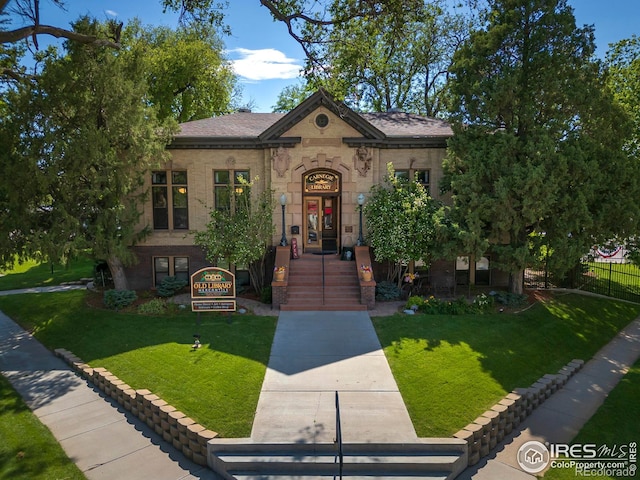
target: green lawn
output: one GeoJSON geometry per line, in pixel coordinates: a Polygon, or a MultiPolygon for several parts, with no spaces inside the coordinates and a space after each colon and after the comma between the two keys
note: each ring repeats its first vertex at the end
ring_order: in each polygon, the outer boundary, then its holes
{"type": "Polygon", "coordinates": [[[50,349],[62,347],[70,350],[92,366],[104,367],[136,389],[147,388],[204,426],[226,437],[240,437],[249,435],[269,355],[277,318],[235,314],[230,318],[223,314],[203,313],[198,327],[196,314],[188,310],[162,316],[149,316],[91,308],[87,306],[87,296],[92,294],[85,291],[73,291],[63,293],[29,294],[0,297],[0,309],[28,330],[32,331],[35,337],[50,349]],[[202,348],[195,351],[191,349],[194,332],[201,335],[202,348]]]}
{"type": "MultiPolygon", "coordinates": [[[[640,443],[640,391],[640,359],[635,364],[609,395],[597,412],[585,425],[577,436],[573,439],[572,444],[594,444],[599,447],[605,445],[611,447],[615,445],[627,445],[631,442],[640,443]]],[[[561,469],[555,468],[547,471],[544,476],[544,480],[574,480],[582,477],[576,477],[574,469],[561,469]]],[[[592,476],[588,478],[599,480],[610,480],[617,477],[601,476],[592,476]]],[[[619,477],[622,478],[636,478],[637,474],[633,477],[619,477]]]]}
{"type": "Polygon", "coordinates": [[[84,475],[66,455],[51,433],[31,412],[20,396],[4,377],[0,375],[0,479],[15,480],[86,479],[84,475]]]}
{"type": "Polygon", "coordinates": [[[94,262],[86,258],[79,259],[70,261],[66,266],[56,264],[42,263],[32,260],[19,264],[16,263],[11,270],[0,270],[0,291],[35,287],[40,286],[53,286],[66,282],[79,280],[81,278],[93,278],[93,272],[94,262]]]}
{"type": "Polygon", "coordinates": [[[449,436],[472,421],[514,388],[527,387],[544,374],[553,373],[574,358],[589,359],[620,330],[640,314],[640,305],[573,294],[561,295],[518,314],[503,314],[446,316],[421,314],[412,316],[402,315],[373,319],[380,340],[419,436],[449,436]]]}

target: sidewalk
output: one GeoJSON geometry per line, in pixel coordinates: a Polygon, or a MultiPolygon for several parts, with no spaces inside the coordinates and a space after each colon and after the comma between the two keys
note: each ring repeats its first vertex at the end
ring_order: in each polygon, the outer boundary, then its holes
{"type": "Polygon", "coordinates": [[[192,479],[213,480],[217,478],[211,470],[192,463],[143,423],[113,402],[102,396],[90,385],[79,377],[61,360],[54,355],[0,311],[0,371],[12,384],[41,422],[50,429],[65,451],[89,480],[136,479],[173,480],[192,479]]]}
{"type": "Polygon", "coordinates": [[[417,436],[398,388],[367,312],[292,312],[284,311],[280,313],[268,366],[260,396],[251,436],[253,442],[331,443],[336,436],[336,424],[335,391],[339,392],[343,436],[344,442],[417,442],[417,436]]]}

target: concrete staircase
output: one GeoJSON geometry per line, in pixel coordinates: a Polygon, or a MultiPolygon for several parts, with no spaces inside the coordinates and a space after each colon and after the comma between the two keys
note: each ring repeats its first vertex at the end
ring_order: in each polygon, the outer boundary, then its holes
{"type": "Polygon", "coordinates": [[[291,260],[290,264],[287,291],[287,303],[281,305],[279,309],[290,311],[345,311],[366,310],[368,306],[361,304],[361,295],[357,267],[355,261],[342,261],[339,256],[334,254],[318,255],[306,253],[297,259],[291,260]],[[323,262],[324,264],[324,288],[323,285],[323,262]]]}
{"type": "MultiPolygon", "coordinates": [[[[209,466],[225,480],[252,480],[335,479],[340,478],[336,444],[283,444],[275,443],[261,444],[251,443],[250,439],[213,439],[208,443],[209,466]]],[[[399,480],[421,478],[447,480],[452,480],[467,467],[467,449],[466,442],[455,439],[444,438],[440,439],[422,439],[416,443],[385,444],[361,443],[343,444],[343,477],[351,479],[392,479],[399,480]]]]}

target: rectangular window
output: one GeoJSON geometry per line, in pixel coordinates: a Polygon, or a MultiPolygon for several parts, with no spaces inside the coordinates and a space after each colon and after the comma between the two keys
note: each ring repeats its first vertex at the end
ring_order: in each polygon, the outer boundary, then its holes
{"type": "Polygon", "coordinates": [[[174,274],[177,278],[182,279],[188,282],[190,281],[189,268],[189,257],[174,257],[174,274]]]}
{"type": "Polygon", "coordinates": [[[169,276],[174,276],[178,278],[183,279],[188,282],[190,281],[189,266],[189,257],[155,257],[153,260],[153,266],[154,270],[153,274],[154,278],[154,285],[157,286],[161,283],[163,279],[169,276]]]}
{"type": "Polygon", "coordinates": [[[169,276],[169,257],[155,257],[154,260],[154,285],[159,285],[163,279],[169,276]]]}
{"type": "Polygon", "coordinates": [[[456,259],[456,269],[455,276],[457,285],[469,285],[469,275],[470,265],[468,256],[458,256],[456,259]]]}
{"type": "Polygon", "coordinates": [[[219,210],[229,210],[234,207],[239,197],[250,193],[248,185],[242,183],[243,181],[248,182],[250,178],[248,170],[214,170],[214,196],[215,208],[219,210]]]}
{"type": "Polygon", "coordinates": [[[187,171],[156,171],[152,173],[152,192],[153,214],[154,229],[169,229],[170,224],[173,229],[189,229],[188,214],[188,196],[187,171]]]}
{"type": "Polygon", "coordinates": [[[483,256],[476,260],[475,267],[475,285],[490,285],[490,261],[489,257],[485,257],[483,256]]]}
{"type": "Polygon", "coordinates": [[[166,172],[152,172],[152,191],[153,213],[153,223],[155,229],[168,229],[169,224],[168,211],[168,205],[167,201],[168,197],[167,178],[166,172]]]}
{"type": "Polygon", "coordinates": [[[395,177],[399,179],[408,181],[411,179],[413,179],[418,183],[424,186],[427,193],[430,193],[430,170],[417,170],[413,169],[409,170],[402,170],[395,170],[395,177]]]}

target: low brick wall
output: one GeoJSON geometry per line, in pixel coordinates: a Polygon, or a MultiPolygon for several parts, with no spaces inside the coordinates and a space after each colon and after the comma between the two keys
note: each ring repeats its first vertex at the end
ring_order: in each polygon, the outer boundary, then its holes
{"type": "Polygon", "coordinates": [[[463,439],[467,442],[469,455],[469,466],[477,464],[481,458],[488,455],[514,428],[519,426],[533,410],[544,402],[549,396],[567,383],[568,379],[584,366],[584,361],[575,359],[571,361],[556,374],[546,374],[527,388],[518,388],[507,395],[489,410],[484,413],[473,422],[454,434],[455,438],[463,439]]]}
{"type": "Polygon", "coordinates": [[[207,466],[207,442],[219,435],[215,432],[208,430],[148,390],[144,389],[135,390],[117,377],[104,368],[92,368],[71,352],[65,349],[56,349],[55,354],[66,362],[81,376],[91,382],[108,396],[112,398],[151,428],[167,442],[171,444],[188,458],[198,465],[207,466]]]}

